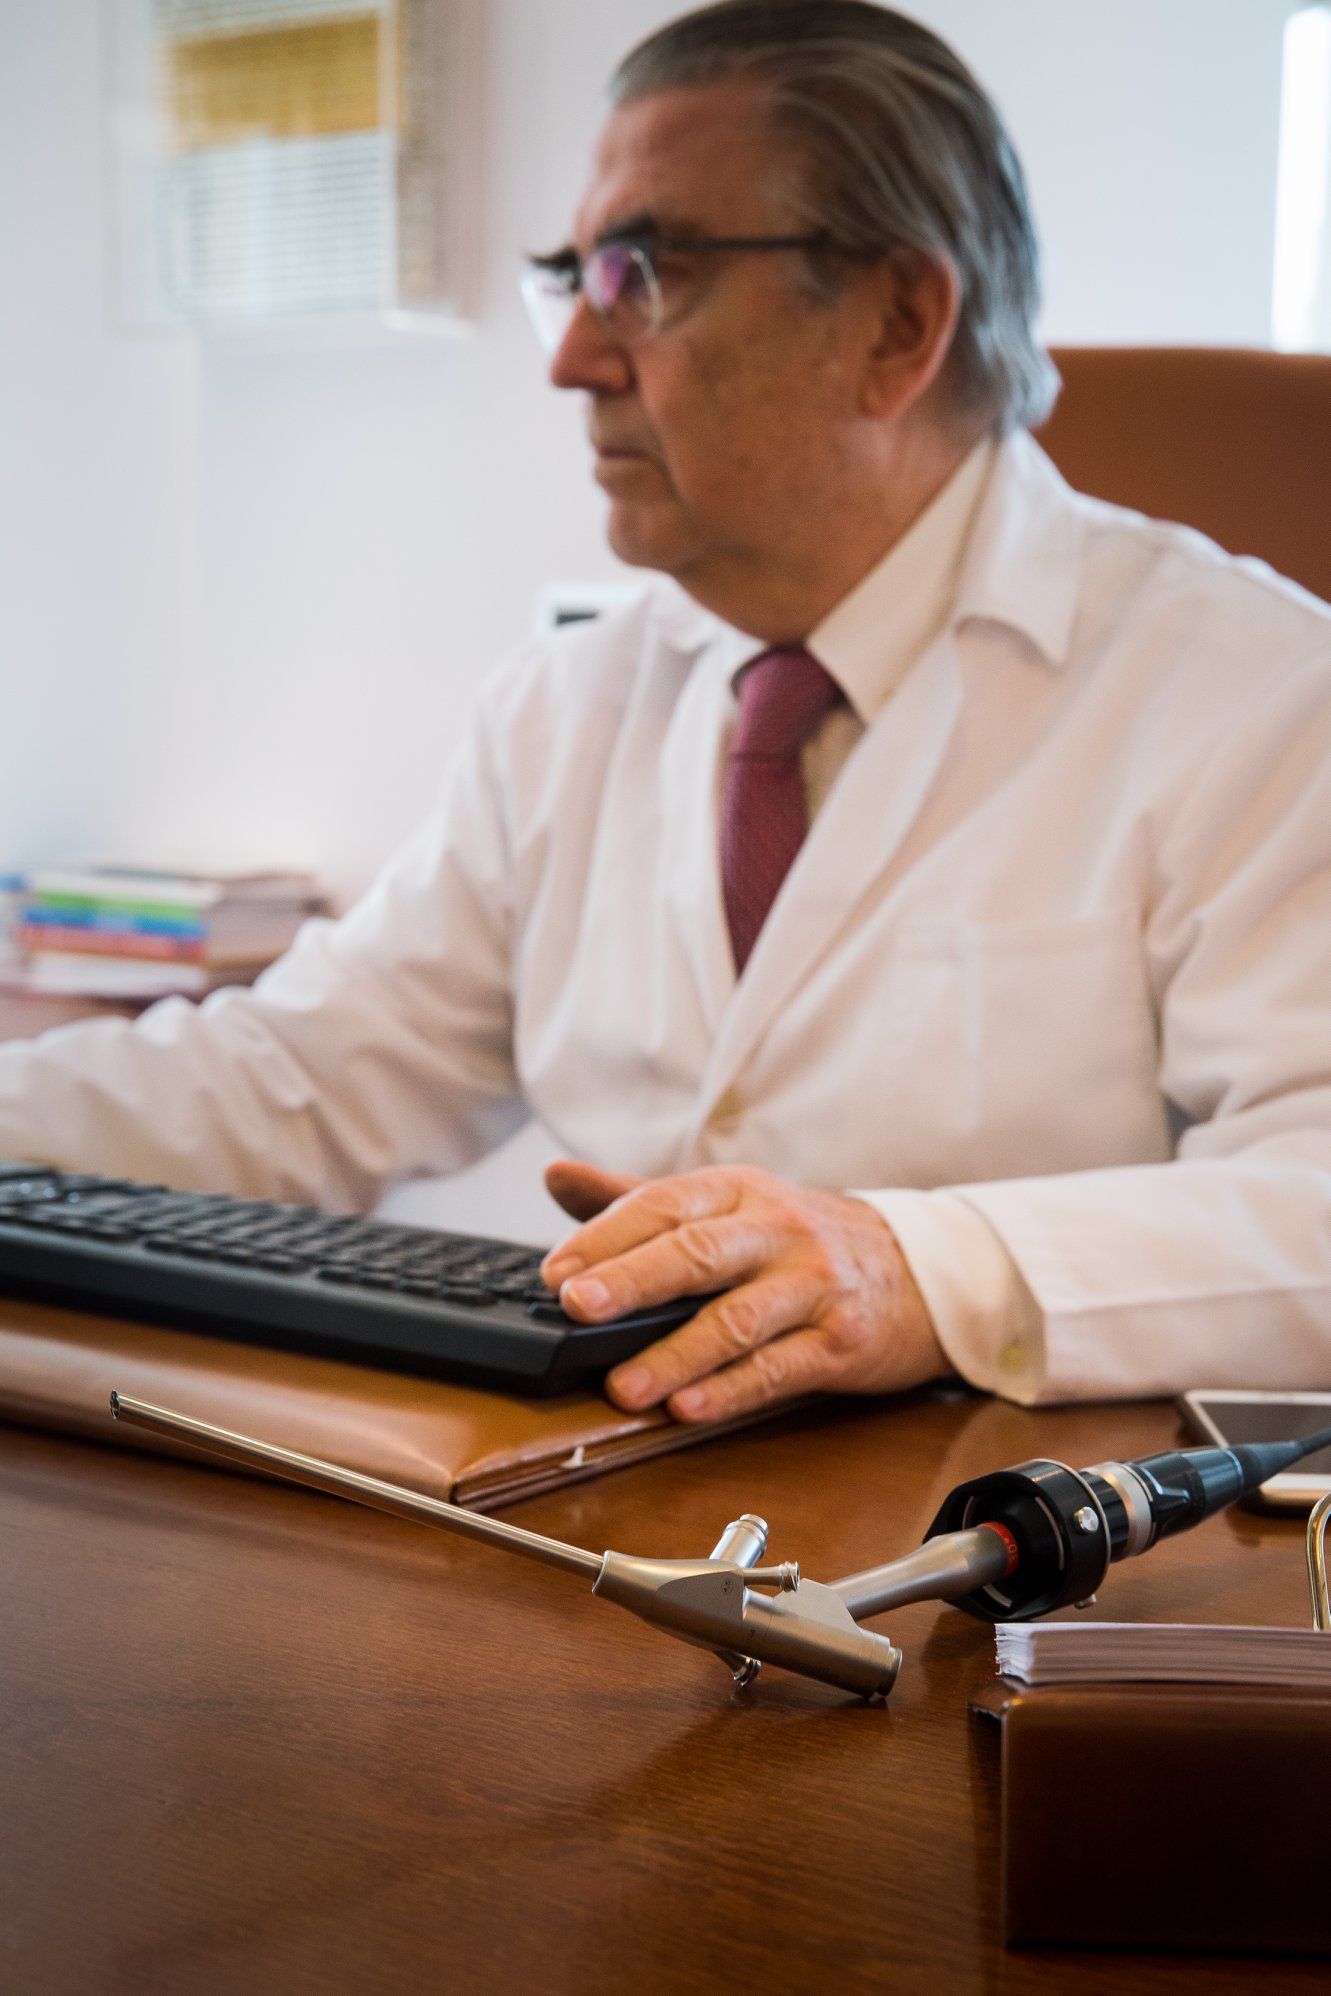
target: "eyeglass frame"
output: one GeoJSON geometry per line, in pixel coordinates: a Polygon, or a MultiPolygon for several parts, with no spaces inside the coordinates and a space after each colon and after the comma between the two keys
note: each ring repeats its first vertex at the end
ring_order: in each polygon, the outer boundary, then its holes
{"type": "Polygon", "coordinates": [[[540,277],[565,275],[570,279],[565,294],[572,301],[582,298],[603,326],[628,346],[636,346],[656,336],[664,326],[664,303],[659,280],[652,261],[653,254],[712,254],[826,250],[833,242],[826,232],[779,236],[712,236],[664,237],[652,232],[627,232],[611,235],[598,242],[585,259],[572,247],[547,254],[530,256],[522,274],[521,289],[539,339],[546,344],[533,294],[540,277]],[[627,249],[643,275],[650,306],[649,323],[641,334],[628,340],[610,321],[607,311],[597,306],[585,289],[583,277],[588,264],[604,250],[627,249]]]}

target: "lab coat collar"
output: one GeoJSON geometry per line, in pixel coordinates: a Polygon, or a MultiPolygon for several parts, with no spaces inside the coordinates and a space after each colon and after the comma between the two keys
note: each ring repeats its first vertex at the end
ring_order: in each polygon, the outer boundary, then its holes
{"type": "Polygon", "coordinates": [[[1084,521],[1079,501],[1030,434],[1023,431],[1007,435],[999,446],[992,475],[981,498],[962,571],[952,620],[954,630],[973,620],[1002,624],[1026,637],[1049,666],[1059,668],[1067,664],[1084,564],[1084,521]]]}

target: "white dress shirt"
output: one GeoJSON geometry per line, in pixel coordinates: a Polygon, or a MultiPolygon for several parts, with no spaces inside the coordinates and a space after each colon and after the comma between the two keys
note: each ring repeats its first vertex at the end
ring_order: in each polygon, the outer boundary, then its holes
{"type": "MultiPolygon", "coordinates": [[[[0,1154],[356,1208],[397,1179],[461,1167],[535,1113],[569,1153],[645,1175],[744,1161],[812,1185],[867,1188],[899,1233],[963,1374],[1023,1400],[1170,1392],[1187,1383],[1320,1386],[1331,1374],[1331,612],[1256,564],[1233,562],[1199,537],[1071,494],[1030,438],[1017,435],[962,473],[980,484],[941,622],[921,632],[827,793],[740,979],[734,975],[718,877],[717,794],[734,699],[723,628],[665,583],[599,622],[529,646],[486,682],[435,816],[340,923],[315,923],[252,991],[160,1005],[135,1024],[106,1020],[0,1049],[0,1154]]],[[[903,571],[939,526],[926,515],[903,571]]]]}

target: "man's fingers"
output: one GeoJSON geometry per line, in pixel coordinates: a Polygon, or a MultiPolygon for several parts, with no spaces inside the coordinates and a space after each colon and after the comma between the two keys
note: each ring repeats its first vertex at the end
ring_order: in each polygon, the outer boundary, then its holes
{"type": "Polygon", "coordinates": [[[606,1172],[592,1165],[574,1160],[561,1159],[550,1163],[545,1172],[546,1187],[558,1204],[576,1220],[586,1221],[603,1211],[611,1203],[643,1182],[631,1176],[606,1172]]]}
{"type": "Polygon", "coordinates": [[[685,1221],[734,1210],[741,1197],[741,1188],[723,1172],[703,1170],[654,1181],[615,1180],[611,1174],[598,1172],[594,1176],[603,1188],[621,1182],[625,1189],[606,1210],[600,1210],[554,1251],[543,1266],[544,1279],[556,1286],[579,1270],[618,1256],[685,1221]]]}
{"type": "Polygon", "coordinates": [[[668,1411],[680,1422],[701,1423],[726,1420],[754,1410],[833,1386],[835,1366],[818,1329],[806,1326],[780,1336],[698,1384],[680,1390],[667,1400],[668,1411]]]}
{"type": "Polygon", "coordinates": [[[717,1299],[690,1322],[608,1374],[605,1384],[608,1395],[624,1408],[636,1411],[655,1405],[796,1327],[808,1324],[824,1300],[822,1285],[805,1272],[785,1271],[748,1282],[717,1299]]]}
{"type": "Polygon", "coordinates": [[[781,1244],[770,1225],[751,1216],[731,1215],[678,1225],[619,1255],[601,1260],[582,1273],[562,1278],[560,1297],[569,1314],[594,1322],[681,1297],[731,1288],[774,1260],[781,1244]]]}

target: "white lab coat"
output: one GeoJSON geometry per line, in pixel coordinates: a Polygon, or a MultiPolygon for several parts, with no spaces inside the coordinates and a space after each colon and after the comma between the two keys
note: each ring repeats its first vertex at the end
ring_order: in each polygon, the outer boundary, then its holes
{"type": "Polygon", "coordinates": [[[251,1193],[362,1207],[395,1177],[460,1168],[535,1112],[570,1153],[638,1174],[743,1160],[811,1185],[956,1189],[1001,1237],[1039,1305],[1041,1348],[995,1349],[971,1374],[1028,1400],[1166,1391],[1194,1381],[1331,1386],[1331,611],[1255,564],[1237,564],[1198,537],[1071,494],[1030,438],[1004,443],[974,526],[953,613],[857,746],[816,819],[738,984],[731,964],[717,873],[717,790],[733,698],[715,622],[664,583],[621,612],[528,648],[489,680],[435,816],[343,921],[315,925],[251,993],[160,1005],[135,1026],[109,1021],[0,1050],[0,1152],[251,1193]]]}

